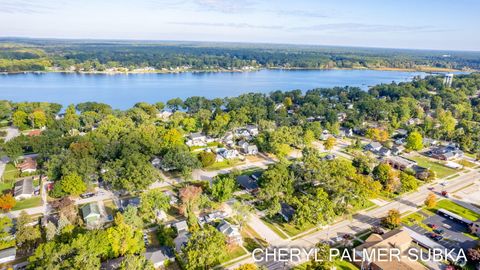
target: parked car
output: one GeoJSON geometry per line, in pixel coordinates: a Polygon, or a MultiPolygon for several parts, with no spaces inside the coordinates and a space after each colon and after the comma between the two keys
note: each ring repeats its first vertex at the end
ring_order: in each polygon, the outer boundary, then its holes
{"type": "Polygon", "coordinates": [[[437,229],[439,227],[435,224],[429,223],[431,224],[428,224],[429,227],[433,229],[437,229]]]}
{"type": "Polygon", "coordinates": [[[84,193],[79,196],[83,199],[88,198],[89,198],[93,197],[95,194],[96,193],[90,192],[88,193],[84,193]]]}
{"type": "Polygon", "coordinates": [[[442,229],[434,229],[433,232],[439,235],[443,234],[444,232],[444,230],[442,229]]]}
{"type": "Polygon", "coordinates": [[[443,239],[443,237],[442,236],[435,233],[429,233],[425,234],[428,235],[426,236],[436,241],[439,241],[443,239]]]}
{"type": "Polygon", "coordinates": [[[443,191],[442,190],[441,195],[447,198],[449,197],[449,195],[447,191],[443,191]]]}

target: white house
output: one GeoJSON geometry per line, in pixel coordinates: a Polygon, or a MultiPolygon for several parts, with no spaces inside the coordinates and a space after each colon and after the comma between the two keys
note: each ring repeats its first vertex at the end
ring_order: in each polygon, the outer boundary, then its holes
{"type": "Polygon", "coordinates": [[[247,125],[246,128],[250,135],[253,137],[257,136],[259,134],[259,130],[257,126],[253,125],[247,125]]]}
{"type": "Polygon", "coordinates": [[[186,143],[187,146],[206,146],[207,144],[207,138],[204,134],[200,133],[191,133],[189,136],[189,138],[186,143]]]}
{"type": "Polygon", "coordinates": [[[217,228],[220,232],[226,236],[227,242],[229,244],[231,244],[242,245],[243,241],[240,231],[238,226],[233,225],[226,221],[222,221],[218,226],[217,228]]]}
{"type": "Polygon", "coordinates": [[[32,197],[34,192],[33,183],[33,177],[28,177],[20,180],[15,183],[14,190],[14,197],[16,200],[20,200],[27,199],[32,197]]]}

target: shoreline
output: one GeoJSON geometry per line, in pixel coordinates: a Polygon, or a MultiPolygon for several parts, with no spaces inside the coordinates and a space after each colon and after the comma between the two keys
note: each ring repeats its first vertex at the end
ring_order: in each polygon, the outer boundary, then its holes
{"type": "Polygon", "coordinates": [[[471,69],[465,70],[449,69],[445,68],[423,67],[413,69],[405,68],[390,68],[386,67],[370,68],[331,68],[327,69],[323,68],[306,68],[294,67],[290,68],[278,67],[263,67],[247,70],[229,70],[225,69],[209,70],[180,70],[174,71],[166,70],[138,71],[117,71],[113,72],[109,71],[66,71],[56,70],[34,71],[4,72],[0,72],[0,75],[29,74],[42,74],[53,73],[76,74],[99,75],[118,75],[141,74],[170,74],[193,73],[237,73],[256,72],[264,70],[275,70],[294,71],[298,70],[309,71],[320,71],[343,70],[369,70],[382,71],[415,72],[435,73],[458,72],[477,72],[478,70],[471,69]]]}

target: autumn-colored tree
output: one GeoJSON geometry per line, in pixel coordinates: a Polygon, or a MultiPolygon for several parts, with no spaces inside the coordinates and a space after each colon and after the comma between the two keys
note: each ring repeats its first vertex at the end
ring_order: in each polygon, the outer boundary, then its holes
{"type": "Polygon", "coordinates": [[[242,265],[235,269],[238,270],[256,270],[259,268],[254,264],[244,264],[242,265]]]}
{"type": "Polygon", "coordinates": [[[430,193],[427,197],[425,201],[424,200],[425,205],[429,208],[435,207],[435,206],[437,202],[437,198],[435,194],[434,193],[430,193]]]}
{"type": "Polygon", "coordinates": [[[0,197],[0,209],[5,212],[7,212],[11,210],[16,204],[16,200],[15,199],[10,192],[1,196],[0,197]]]}
{"type": "Polygon", "coordinates": [[[331,137],[327,138],[325,142],[323,144],[325,149],[329,151],[332,150],[336,143],[336,139],[334,137],[331,137]]]}
{"type": "Polygon", "coordinates": [[[390,211],[389,209],[387,216],[383,218],[382,222],[384,226],[388,228],[389,229],[393,229],[399,226],[401,222],[401,218],[400,213],[399,211],[395,209],[391,209],[390,211]]]}
{"type": "Polygon", "coordinates": [[[377,128],[371,128],[366,131],[366,137],[367,137],[373,140],[381,142],[384,142],[388,140],[389,136],[388,132],[386,130],[377,128]]]}
{"type": "Polygon", "coordinates": [[[181,209],[185,216],[187,216],[189,212],[193,212],[197,210],[199,204],[199,200],[201,196],[202,192],[202,188],[191,185],[190,185],[180,189],[179,194],[182,203],[181,208],[181,209]]]}

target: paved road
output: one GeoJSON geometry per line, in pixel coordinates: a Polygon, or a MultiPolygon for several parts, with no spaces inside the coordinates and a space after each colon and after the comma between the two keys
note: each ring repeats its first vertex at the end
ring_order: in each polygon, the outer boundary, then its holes
{"type": "MultiPolygon", "coordinates": [[[[422,206],[427,195],[431,192],[428,188],[432,187],[437,191],[445,190],[451,193],[476,181],[480,176],[479,171],[470,171],[452,180],[449,180],[448,184],[444,187],[439,184],[441,179],[434,184],[427,185],[420,187],[418,191],[404,195],[389,203],[374,209],[367,211],[362,211],[354,215],[351,220],[344,220],[311,234],[306,235],[300,238],[285,242],[284,240],[280,241],[271,242],[271,246],[310,248],[321,240],[328,240],[347,233],[354,234],[370,228],[380,223],[380,219],[386,215],[389,210],[396,209],[403,213],[408,211],[413,212],[417,211],[419,206],[422,206]]],[[[248,258],[229,267],[229,269],[234,269],[240,265],[253,262],[252,258],[248,258]]],[[[276,266],[269,267],[269,269],[286,269],[284,268],[277,268],[279,264],[271,264],[276,266]]],[[[297,263],[305,262],[305,258],[301,258],[303,259],[297,263]]]]}

